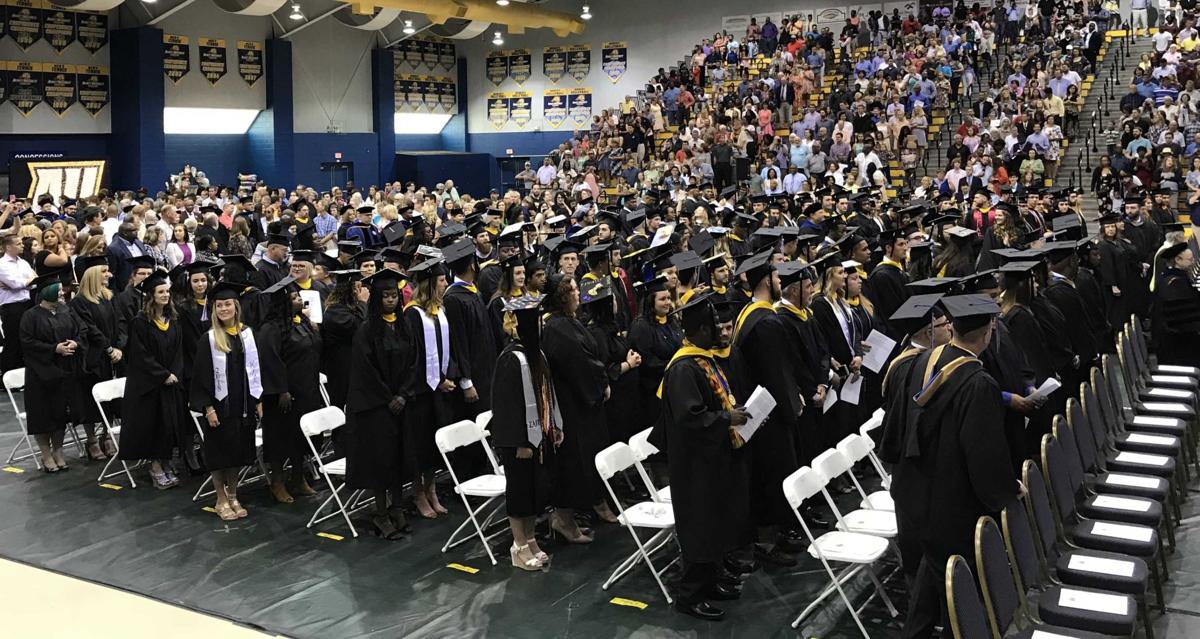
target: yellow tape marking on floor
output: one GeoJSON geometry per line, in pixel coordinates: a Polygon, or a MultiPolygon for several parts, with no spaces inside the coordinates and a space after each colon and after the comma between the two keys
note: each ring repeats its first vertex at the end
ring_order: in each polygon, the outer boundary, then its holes
{"type": "Polygon", "coordinates": [[[317,536],[336,541],[340,541],[344,540],[344,536],[324,532],[320,532],[315,535],[317,536]]]}
{"type": "Polygon", "coordinates": [[[215,513],[216,512],[215,508],[214,508],[210,506],[206,506],[202,508],[203,511],[211,513],[215,513]]]}
{"type": "Polygon", "coordinates": [[[633,607],[642,610],[646,609],[649,605],[644,602],[618,597],[610,600],[610,603],[615,605],[622,606],[633,607]]]}
{"type": "Polygon", "coordinates": [[[15,474],[21,474],[25,472],[23,469],[12,466],[5,466],[2,471],[15,474]]]}
{"type": "Polygon", "coordinates": [[[469,574],[475,574],[479,572],[479,569],[457,563],[450,563],[446,567],[456,570],[468,573],[469,574]]]}
{"type": "Polygon", "coordinates": [[[100,487],[112,490],[120,491],[122,488],[121,486],[112,484],[105,483],[103,484],[99,484],[100,487]]]}

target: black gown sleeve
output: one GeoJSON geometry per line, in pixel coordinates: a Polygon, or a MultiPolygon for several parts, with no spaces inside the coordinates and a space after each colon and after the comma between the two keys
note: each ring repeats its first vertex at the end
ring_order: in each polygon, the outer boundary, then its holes
{"type": "MultiPolygon", "coordinates": [[[[194,412],[204,413],[207,407],[212,407],[219,411],[218,403],[215,397],[213,362],[210,348],[198,346],[193,359],[193,366],[189,383],[189,406],[194,412]]],[[[207,332],[203,337],[207,342],[207,332]]]]}
{"type": "Polygon", "coordinates": [[[264,395],[279,395],[289,391],[288,372],[283,360],[281,328],[279,322],[268,322],[255,332],[256,346],[259,354],[261,379],[264,395]]]}
{"type": "Polygon", "coordinates": [[[556,380],[560,380],[563,384],[557,391],[561,393],[571,393],[593,406],[601,403],[607,383],[604,366],[596,357],[594,343],[584,330],[573,330],[574,319],[560,318],[546,323],[542,339],[542,349],[556,380]]]}
{"type": "Polygon", "coordinates": [[[497,362],[492,383],[491,407],[493,415],[489,427],[493,445],[500,447],[525,447],[529,445],[525,422],[524,394],[519,363],[514,350],[506,350],[497,362]]]}
{"type": "Polygon", "coordinates": [[[162,385],[172,373],[171,369],[155,357],[155,349],[151,347],[155,342],[155,337],[151,331],[159,330],[147,320],[135,318],[130,324],[131,342],[135,342],[128,364],[129,367],[136,367],[144,377],[155,380],[162,385]]]}

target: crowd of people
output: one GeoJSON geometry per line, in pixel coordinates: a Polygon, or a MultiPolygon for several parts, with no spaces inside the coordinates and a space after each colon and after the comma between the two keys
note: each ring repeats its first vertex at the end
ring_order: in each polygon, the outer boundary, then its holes
{"type": "MultiPolygon", "coordinates": [[[[47,474],[70,468],[62,449],[66,428],[83,428],[90,459],[143,463],[154,488],[170,489],[192,472],[212,476],[216,515],[226,521],[249,516],[238,496],[239,470],[257,461],[255,430],[260,428],[272,499],[285,504],[316,493],[305,472],[309,450],[299,417],[327,404],[343,409],[347,420],[331,447],[347,461],[347,486],[373,494],[368,527],[384,540],[414,533],[409,518],[436,519],[450,512],[438,496],[436,429],[491,410],[490,441],[504,466],[513,567],[541,571],[551,561],[535,530],[544,515],[555,537],[569,544],[592,544],[617,517],[593,462],[597,453],[648,428],[665,461],[652,466],[670,481],[684,570],[676,591],[679,611],[712,621],[724,615],[711,601],[737,599],[745,573],[794,565],[807,543],[780,483],[884,408],[879,455],[892,466],[904,572],[912,593],[906,636],[927,636],[938,622],[939,576],[949,554],[969,555],[974,519],[1019,494],[1019,470],[1065,407],[1066,393],[1036,398],[1032,391],[1050,378],[1077,389],[1131,314],[1148,317],[1160,363],[1200,364],[1195,239],[1177,219],[1176,195],[1188,187],[1191,207],[1200,201],[1200,187],[1171,158],[1195,154],[1187,90],[1169,93],[1190,70],[1196,20],[1189,13],[1140,70],[1127,111],[1128,132],[1092,184],[1106,198],[1098,236],[1089,236],[1080,190],[1046,186],[1083,68],[1095,62],[1102,5],[1036,3],[1038,11],[965,9],[925,16],[855,16],[838,36],[799,17],[704,41],[684,68],[661,72],[644,109],[630,101],[519,177],[529,188],[474,198],[448,180],[430,189],[402,181],[361,189],[280,188],[250,181],[230,188],[174,179],[166,192],[105,192],[78,201],[48,196],[0,204],[0,326],[5,334],[0,369],[25,368],[26,423],[47,474]],[[962,94],[998,42],[1007,48],[994,81],[966,119],[937,174],[888,194],[886,163],[907,151],[926,154],[926,109],[941,108],[962,94]],[[952,453],[928,446],[931,431],[987,443],[972,449],[966,475],[912,482],[952,453]],[[90,388],[114,377],[126,379],[117,440],[103,428],[90,388]],[[776,404],[749,441],[736,432],[752,416],[743,403],[761,386],[776,404]],[[882,368],[864,366],[876,332],[896,344],[882,368]],[[771,62],[753,81],[744,62],[758,52],[771,62]],[[620,183],[618,200],[601,206],[601,184],[620,183]],[[922,517],[923,505],[935,498],[948,517],[922,517]],[[659,145],[654,132],[680,125],[669,144],[659,145]],[[738,180],[733,158],[746,158],[753,170],[738,180]],[[202,440],[189,413],[201,414],[202,440]]],[[[811,529],[831,525],[825,506],[806,502],[798,512],[811,529]]],[[[482,469],[487,461],[462,455],[454,462],[482,469]]]]}

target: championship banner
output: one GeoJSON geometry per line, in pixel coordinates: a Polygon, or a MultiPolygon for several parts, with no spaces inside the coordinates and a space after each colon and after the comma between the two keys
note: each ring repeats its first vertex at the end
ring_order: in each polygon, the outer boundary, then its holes
{"type": "Polygon", "coordinates": [[[532,57],[530,49],[514,49],[509,52],[509,75],[518,85],[522,85],[531,77],[532,71],[532,57]]]}
{"type": "Polygon", "coordinates": [[[450,114],[456,113],[458,107],[456,91],[456,84],[454,80],[450,78],[442,78],[442,82],[439,85],[439,92],[440,104],[442,112],[450,114]]]}
{"type": "Polygon", "coordinates": [[[544,122],[551,128],[558,129],[566,120],[568,115],[567,108],[569,91],[565,89],[549,89],[544,91],[543,98],[543,114],[544,122]]]}
{"type": "Polygon", "coordinates": [[[440,62],[439,43],[431,40],[424,40],[419,42],[422,62],[425,67],[431,71],[435,70],[440,62]]]}
{"type": "Polygon", "coordinates": [[[164,34],[163,68],[166,75],[172,82],[177,84],[190,70],[190,57],[189,38],[184,36],[164,34]]]}
{"type": "Polygon", "coordinates": [[[15,106],[22,116],[27,116],[44,100],[44,93],[42,79],[42,63],[14,62],[6,62],[8,71],[7,99],[15,106]]]}
{"type": "Polygon", "coordinates": [[[614,41],[602,43],[602,69],[614,84],[625,74],[628,66],[628,50],[626,41],[614,41]]]}
{"type": "Polygon", "coordinates": [[[545,47],[543,50],[543,74],[551,83],[557,83],[566,74],[567,58],[565,47],[545,47]]]}
{"type": "Polygon", "coordinates": [[[434,76],[422,76],[420,81],[423,106],[427,112],[434,113],[440,110],[440,92],[439,85],[442,79],[434,76]]]}
{"type": "Polygon", "coordinates": [[[402,112],[406,112],[405,106],[407,98],[408,89],[408,81],[404,74],[398,73],[394,73],[393,82],[393,89],[394,111],[398,113],[402,112]]]}
{"type": "Polygon", "coordinates": [[[413,74],[407,74],[403,77],[406,79],[406,91],[404,101],[408,112],[420,112],[424,103],[424,97],[420,81],[420,76],[413,74]]]}
{"type": "Polygon", "coordinates": [[[47,4],[43,10],[44,38],[54,49],[60,53],[76,40],[76,21],[73,12],[60,9],[47,4]]]}
{"type": "Polygon", "coordinates": [[[61,118],[65,113],[77,101],[76,66],[64,64],[43,64],[44,102],[61,118]]]}
{"type": "Polygon", "coordinates": [[[499,87],[509,75],[509,70],[508,65],[509,61],[508,52],[501,50],[488,53],[485,58],[485,71],[487,79],[495,85],[499,87]]]}
{"type": "Polygon", "coordinates": [[[27,50],[43,36],[43,11],[41,7],[43,3],[39,0],[8,0],[5,9],[5,21],[8,34],[22,50],[27,50]]]}
{"type": "Polygon", "coordinates": [[[263,75],[263,44],[255,41],[239,41],[237,43],[237,62],[239,75],[248,85],[253,86],[263,75]]]}
{"type": "Polygon", "coordinates": [[[89,52],[96,53],[108,43],[108,16],[104,13],[82,12],[75,13],[77,39],[89,52]]]}
{"type": "Polygon", "coordinates": [[[501,92],[488,93],[486,100],[488,119],[495,129],[502,129],[508,121],[510,116],[510,98],[509,94],[501,92]]]}
{"type": "Polygon", "coordinates": [[[198,49],[200,72],[213,86],[227,74],[227,58],[226,41],[222,39],[199,38],[197,43],[198,49]]]}
{"type": "Polygon", "coordinates": [[[519,91],[510,93],[510,119],[517,126],[523,128],[532,120],[532,101],[533,93],[525,91],[519,91]]]}
{"type": "Polygon", "coordinates": [[[82,106],[94,117],[110,102],[110,85],[108,68],[99,66],[87,66],[79,65],[77,69],[77,89],[78,99],[82,106]]]}
{"type": "Polygon", "coordinates": [[[404,60],[411,68],[416,69],[421,65],[422,59],[422,53],[420,40],[415,38],[411,38],[401,42],[400,45],[404,60]]]}
{"type": "Polygon", "coordinates": [[[448,71],[455,67],[456,63],[456,45],[452,42],[440,42],[438,45],[438,57],[440,65],[444,70],[448,71]]]}
{"type": "Polygon", "coordinates": [[[582,45],[571,45],[566,48],[567,54],[567,73],[578,82],[584,81],[591,72],[591,54],[590,45],[586,44],[582,45]]]}
{"type": "Polygon", "coordinates": [[[590,88],[583,88],[569,89],[568,115],[571,121],[575,124],[575,128],[584,128],[589,126],[592,118],[592,92],[590,88]]]}

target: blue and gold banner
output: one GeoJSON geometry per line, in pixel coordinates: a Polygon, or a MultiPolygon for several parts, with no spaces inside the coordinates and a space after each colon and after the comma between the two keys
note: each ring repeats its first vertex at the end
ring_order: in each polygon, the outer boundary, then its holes
{"type": "Polygon", "coordinates": [[[227,73],[227,51],[225,39],[199,38],[197,42],[200,72],[208,82],[214,85],[222,79],[227,73]]]}
{"type": "Polygon", "coordinates": [[[77,90],[79,103],[94,117],[111,101],[109,71],[107,67],[97,66],[89,66],[79,65],[77,69],[76,77],[77,81],[77,90]]]}
{"type": "Polygon", "coordinates": [[[568,114],[568,107],[569,91],[565,89],[549,89],[544,91],[543,98],[543,119],[547,126],[557,129],[566,121],[568,114]]]}
{"type": "Polygon", "coordinates": [[[510,102],[510,120],[517,126],[523,128],[532,120],[532,103],[533,93],[525,91],[518,91],[509,94],[510,102]]]}
{"type": "Polygon", "coordinates": [[[163,38],[164,45],[163,58],[164,74],[174,83],[178,83],[190,70],[190,53],[189,40],[188,36],[173,35],[164,33],[163,38]]]}
{"type": "Polygon", "coordinates": [[[44,99],[44,90],[42,69],[43,65],[39,63],[23,62],[7,62],[7,100],[13,104],[23,117],[27,117],[44,99]]]}
{"type": "Polygon", "coordinates": [[[509,75],[509,57],[507,51],[499,50],[488,53],[485,58],[485,71],[487,79],[496,86],[500,86],[509,75]]]}
{"type": "Polygon", "coordinates": [[[543,48],[543,74],[551,83],[557,83],[566,75],[567,59],[566,49],[564,47],[554,46],[543,48]]]}
{"type": "Polygon", "coordinates": [[[628,66],[628,48],[625,41],[611,41],[602,44],[602,69],[614,84],[625,74],[628,66]]]}
{"type": "Polygon", "coordinates": [[[522,85],[532,76],[532,57],[530,49],[514,49],[509,52],[509,59],[508,63],[509,71],[509,75],[518,85],[522,85]]]}
{"type": "Polygon", "coordinates": [[[456,48],[454,42],[438,42],[438,59],[441,67],[447,71],[451,70],[456,64],[456,48]]]}
{"type": "Polygon", "coordinates": [[[423,64],[430,71],[434,71],[440,62],[440,44],[431,40],[420,40],[418,44],[423,64]]]}
{"type": "Polygon", "coordinates": [[[75,12],[77,39],[89,52],[96,53],[108,43],[108,16],[104,13],[82,12],[75,12]]]}
{"type": "Polygon", "coordinates": [[[585,128],[589,126],[592,118],[592,92],[590,88],[584,87],[569,90],[568,115],[571,121],[575,124],[575,128],[585,128]]]}
{"type": "Polygon", "coordinates": [[[76,22],[74,13],[45,3],[43,10],[43,37],[50,46],[60,53],[76,40],[76,22]]]}
{"type": "Polygon", "coordinates": [[[441,99],[439,85],[442,79],[434,76],[421,76],[420,81],[422,97],[422,103],[426,112],[433,113],[440,111],[440,103],[441,99]]]}
{"type": "Polygon", "coordinates": [[[45,103],[61,118],[71,106],[75,104],[77,99],[76,66],[67,64],[43,64],[43,76],[44,98],[45,103]]]}
{"type": "Polygon", "coordinates": [[[494,92],[488,94],[486,100],[488,120],[495,129],[502,129],[507,123],[510,116],[510,94],[502,92],[494,92]]]}
{"type": "Polygon", "coordinates": [[[237,43],[237,62],[239,75],[248,85],[253,86],[263,75],[263,43],[255,41],[239,41],[237,43]]]}
{"type": "MultiPolygon", "coordinates": [[[[8,0],[4,8],[7,33],[22,50],[27,50],[35,43],[43,37],[44,29],[44,13],[41,0],[8,0]]],[[[22,114],[27,115],[28,111],[22,114]]]]}
{"type": "Polygon", "coordinates": [[[591,72],[591,52],[589,44],[573,45],[567,47],[567,73],[578,82],[584,81],[591,72]]]}
{"type": "Polygon", "coordinates": [[[442,112],[450,114],[456,113],[458,109],[456,90],[456,84],[454,80],[450,78],[441,78],[438,86],[440,107],[442,112]]]}

